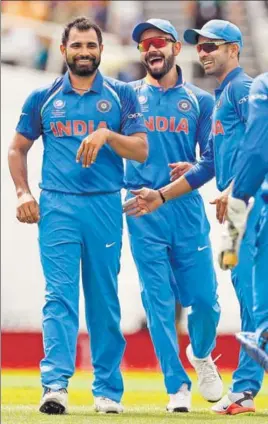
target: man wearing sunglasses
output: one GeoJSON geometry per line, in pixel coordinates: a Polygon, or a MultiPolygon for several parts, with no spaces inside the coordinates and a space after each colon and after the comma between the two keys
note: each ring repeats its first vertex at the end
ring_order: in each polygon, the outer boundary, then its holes
{"type": "MultiPolygon", "coordinates": [[[[243,140],[248,116],[248,107],[249,91],[253,79],[247,75],[239,65],[239,57],[243,44],[242,35],[238,27],[228,21],[220,20],[211,20],[203,26],[201,30],[191,29],[185,31],[184,37],[185,41],[196,46],[200,61],[204,68],[206,74],[215,76],[220,85],[215,91],[216,104],[213,115],[211,144],[213,143],[216,179],[218,188],[223,194],[220,198],[215,200],[218,216],[223,219],[227,202],[227,192],[233,179],[239,146],[243,140]]],[[[252,288],[252,272],[255,249],[256,235],[255,227],[263,204],[260,194],[257,194],[254,208],[250,215],[245,236],[241,245],[239,263],[232,271],[232,280],[240,306],[241,322],[242,331],[254,331],[254,320],[252,310],[253,303],[252,288]]],[[[216,405],[212,408],[213,412],[231,414],[255,411],[253,397],[259,392],[263,378],[263,370],[241,348],[238,367],[233,374],[232,387],[226,396],[216,405]]],[[[223,255],[221,255],[220,262],[221,267],[226,269],[226,264],[222,263],[223,255]]]]}
{"type": "MultiPolygon", "coordinates": [[[[216,102],[212,118],[212,132],[209,142],[209,149],[204,153],[205,158],[174,182],[162,188],[160,192],[144,189],[135,192],[137,199],[125,207],[126,212],[136,216],[156,210],[164,202],[177,198],[194,189],[201,187],[205,181],[203,170],[207,168],[209,174],[214,167],[218,189],[224,194],[212,203],[216,203],[217,217],[221,223],[225,218],[228,195],[235,171],[235,165],[240,145],[244,138],[248,113],[248,104],[249,92],[252,80],[239,65],[239,55],[243,45],[242,35],[238,27],[227,21],[221,20],[211,20],[201,30],[191,29],[185,31],[184,38],[186,42],[196,45],[200,60],[207,75],[215,75],[220,85],[215,92],[216,102]]],[[[250,332],[255,330],[252,308],[253,304],[252,287],[252,272],[256,239],[256,226],[263,203],[260,193],[257,193],[254,207],[249,217],[246,232],[240,248],[239,264],[232,269],[232,280],[240,306],[242,332],[250,332]]],[[[263,378],[263,369],[241,349],[238,366],[233,375],[233,384],[227,395],[217,404],[212,409],[215,413],[234,415],[245,412],[255,412],[253,397],[259,392],[263,378]]],[[[223,245],[219,259],[220,265],[223,269],[231,268],[225,261],[224,252],[227,247],[223,245]]]]}
{"type": "MultiPolygon", "coordinates": [[[[166,409],[170,412],[189,412],[191,403],[191,382],[180,361],[175,322],[175,304],[177,300],[183,307],[191,307],[188,319],[188,326],[191,343],[187,348],[198,373],[200,391],[205,399],[216,402],[221,398],[223,389],[222,382],[211,356],[216,340],[216,331],[220,314],[220,309],[217,299],[217,283],[214,270],[209,233],[210,229],[201,196],[196,190],[182,199],[174,200],[153,214],[137,219],[128,215],[127,219],[132,253],[140,278],[142,300],[147,316],[149,330],[164,376],[165,386],[170,399],[166,409]]],[[[126,176],[126,183],[129,190],[145,186],[157,189],[168,183],[173,176],[174,162],[196,163],[196,145],[199,144],[201,156],[206,149],[211,126],[211,116],[214,103],[210,94],[190,84],[184,82],[181,69],[175,63],[181,49],[177,32],[170,22],[159,19],[151,19],[134,27],[133,40],[137,43],[147,74],[145,78],[133,84],[139,99],[148,131],[149,155],[145,165],[141,166],[135,161],[127,161],[126,176]]],[[[127,199],[131,198],[132,194],[128,192],[127,199]]]]}

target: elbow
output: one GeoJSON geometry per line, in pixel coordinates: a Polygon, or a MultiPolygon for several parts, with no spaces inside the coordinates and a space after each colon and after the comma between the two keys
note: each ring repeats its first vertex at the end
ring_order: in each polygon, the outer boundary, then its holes
{"type": "Polygon", "coordinates": [[[140,145],[139,154],[138,162],[143,163],[147,160],[149,151],[147,137],[146,135],[143,137],[142,137],[140,145]]]}

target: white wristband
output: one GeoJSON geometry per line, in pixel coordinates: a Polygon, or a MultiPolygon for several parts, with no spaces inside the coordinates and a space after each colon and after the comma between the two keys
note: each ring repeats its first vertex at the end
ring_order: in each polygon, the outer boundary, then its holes
{"type": "Polygon", "coordinates": [[[34,200],[33,196],[29,193],[24,193],[18,200],[17,207],[19,207],[23,204],[31,201],[35,201],[34,200]]]}

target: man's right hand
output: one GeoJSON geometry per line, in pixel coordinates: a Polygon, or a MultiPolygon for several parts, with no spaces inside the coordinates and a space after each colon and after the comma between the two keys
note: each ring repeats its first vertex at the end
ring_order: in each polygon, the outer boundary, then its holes
{"type": "Polygon", "coordinates": [[[123,210],[128,216],[132,216],[139,217],[155,210],[163,204],[163,201],[160,194],[158,190],[154,190],[146,188],[143,188],[139,190],[131,190],[130,192],[136,196],[125,202],[123,206],[123,210]]]}
{"type": "Polygon", "coordinates": [[[17,209],[17,218],[20,222],[25,223],[31,224],[36,223],[39,221],[40,217],[39,210],[39,206],[35,199],[34,198],[30,193],[24,193],[18,198],[17,209]]]}

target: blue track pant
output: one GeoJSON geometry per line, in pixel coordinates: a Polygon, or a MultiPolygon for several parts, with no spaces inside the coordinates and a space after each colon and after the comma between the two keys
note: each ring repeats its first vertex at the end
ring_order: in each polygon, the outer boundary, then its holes
{"type": "Polygon", "coordinates": [[[46,281],[45,304],[43,311],[43,335],[45,356],[40,365],[42,385],[55,390],[67,387],[69,378],[73,375],[75,367],[76,349],[79,321],[79,279],[81,266],[85,305],[86,322],[90,336],[91,357],[94,370],[93,396],[105,396],[119,402],[123,392],[123,383],[120,369],[120,365],[125,346],[125,341],[120,330],[120,310],[117,292],[117,276],[119,271],[122,233],[122,210],[120,193],[102,194],[84,196],[43,191],[40,198],[40,206],[41,218],[39,226],[39,236],[41,260],[46,281]]]}
{"type": "Polygon", "coordinates": [[[139,218],[127,217],[131,249],[136,264],[140,279],[142,300],[147,316],[148,326],[154,346],[164,377],[167,393],[176,393],[184,382],[191,388],[191,383],[180,361],[178,343],[175,325],[175,304],[176,300],[184,306],[192,306],[188,318],[188,326],[191,342],[195,356],[203,358],[210,354],[215,346],[216,338],[216,331],[220,314],[220,309],[217,299],[217,284],[214,271],[209,234],[209,224],[206,217],[202,200],[199,194],[195,193],[169,202],[153,213],[139,218]]]}
{"type": "MultiPolygon", "coordinates": [[[[250,214],[245,235],[241,244],[239,255],[239,263],[232,272],[232,280],[240,306],[241,326],[241,331],[251,332],[255,332],[255,324],[253,310],[253,275],[254,259],[256,252],[257,226],[263,202],[259,194],[257,194],[253,209],[250,214]]],[[[233,383],[231,389],[234,392],[252,391],[253,395],[257,394],[261,387],[264,374],[263,368],[259,365],[247,354],[245,350],[241,347],[239,357],[238,367],[233,374],[233,383]]],[[[268,261],[268,256],[266,262],[268,261]]]]}
{"type": "Polygon", "coordinates": [[[260,218],[257,229],[257,250],[254,263],[253,284],[253,311],[256,329],[257,337],[258,339],[264,330],[268,331],[268,205],[266,202],[261,211],[260,218]]]}

